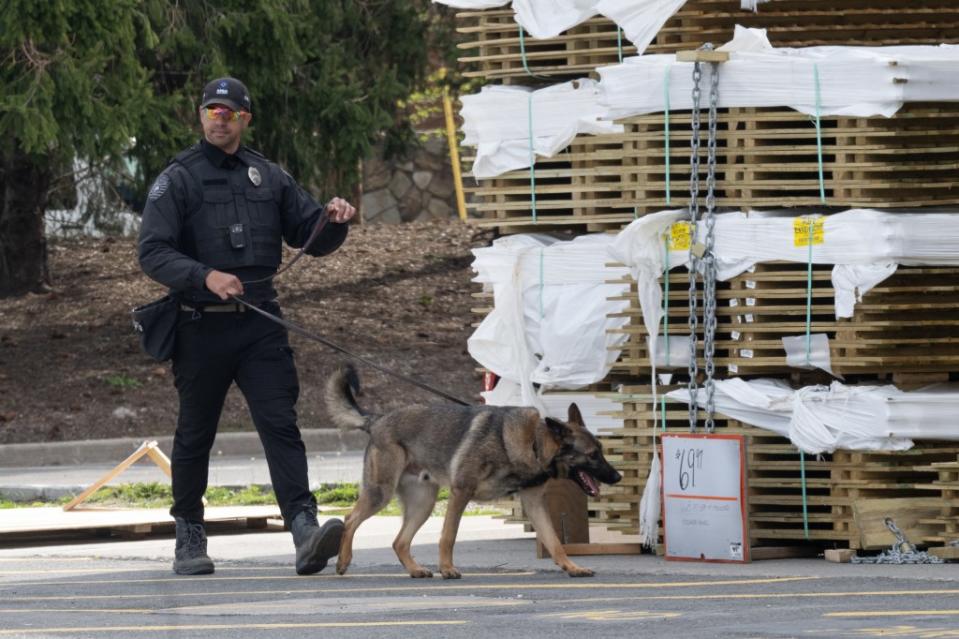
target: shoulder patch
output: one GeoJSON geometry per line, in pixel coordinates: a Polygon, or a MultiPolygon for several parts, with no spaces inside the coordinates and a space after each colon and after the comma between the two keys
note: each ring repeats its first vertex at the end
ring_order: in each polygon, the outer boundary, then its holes
{"type": "Polygon", "coordinates": [[[152,186],[148,194],[148,198],[151,202],[157,200],[166,193],[170,184],[170,177],[165,172],[160,174],[152,186]]]}

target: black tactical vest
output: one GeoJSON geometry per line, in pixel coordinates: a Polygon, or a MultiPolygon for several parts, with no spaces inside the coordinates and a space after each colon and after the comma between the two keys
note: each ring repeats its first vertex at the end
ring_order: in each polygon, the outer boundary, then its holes
{"type": "Polygon", "coordinates": [[[246,149],[241,149],[237,155],[242,161],[231,169],[216,167],[209,161],[197,145],[180,153],[174,161],[186,170],[202,193],[202,201],[189,212],[183,224],[183,250],[200,262],[218,270],[255,266],[278,268],[282,255],[282,230],[279,206],[279,184],[274,184],[273,174],[266,159],[246,149]]]}

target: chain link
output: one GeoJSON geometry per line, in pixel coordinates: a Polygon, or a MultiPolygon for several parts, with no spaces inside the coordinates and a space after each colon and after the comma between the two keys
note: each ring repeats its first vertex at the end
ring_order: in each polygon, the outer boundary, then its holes
{"type": "Polygon", "coordinates": [[[691,231],[689,282],[688,301],[689,310],[688,325],[690,334],[689,359],[688,371],[689,379],[687,387],[690,395],[689,410],[689,424],[691,433],[696,430],[698,421],[698,405],[696,400],[698,392],[698,370],[697,347],[698,319],[697,288],[697,279],[699,267],[699,259],[694,250],[698,239],[699,175],[701,76],[701,64],[695,61],[692,76],[693,82],[692,97],[690,175],[690,201],[689,208],[691,231]]]}
{"type": "Polygon", "coordinates": [[[863,557],[855,556],[851,557],[851,563],[864,564],[938,564],[943,563],[942,559],[927,552],[918,551],[905,537],[901,530],[897,527],[892,519],[887,517],[883,522],[896,537],[896,542],[888,549],[873,557],[863,557]]]}
{"type": "MultiPolygon", "coordinates": [[[[713,432],[715,428],[714,417],[714,380],[715,364],[714,359],[716,322],[716,302],[715,293],[716,267],[714,249],[716,161],[718,90],[719,63],[713,62],[710,66],[710,85],[707,150],[707,185],[706,212],[704,218],[706,230],[703,279],[704,277],[704,355],[705,367],[706,415],[705,428],[707,432],[713,432]]],[[[703,47],[709,51],[713,47],[708,44],[703,47]]]]}
{"type": "MultiPolygon", "coordinates": [[[[706,416],[705,427],[707,432],[714,432],[714,394],[716,310],[715,286],[716,268],[714,252],[715,202],[718,91],[718,63],[710,63],[710,82],[707,149],[707,182],[706,211],[703,219],[706,229],[701,259],[696,252],[698,245],[700,148],[702,67],[700,62],[695,62],[693,67],[691,157],[690,162],[690,206],[691,240],[689,286],[689,318],[690,340],[688,391],[690,395],[689,412],[690,431],[695,431],[698,423],[698,380],[699,370],[697,354],[698,328],[697,278],[702,272],[703,282],[703,309],[705,390],[706,394],[706,416]]],[[[713,46],[708,43],[701,48],[707,51],[713,50],[713,46]]]]}

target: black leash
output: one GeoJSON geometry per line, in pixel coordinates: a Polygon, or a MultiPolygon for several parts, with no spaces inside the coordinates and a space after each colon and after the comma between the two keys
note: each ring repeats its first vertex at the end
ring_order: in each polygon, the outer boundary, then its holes
{"type": "Polygon", "coordinates": [[[318,342],[334,350],[388,375],[401,379],[422,389],[437,395],[455,403],[465,406],[470,406],[471,404],[457,397],[435,388],[425,383],[383,367],[334,343],[327,339],[284,319],[268,312],[234,295],[230,295],[233,300],[279,324],[290,331],[318,342]]]}
{"type": "MultiPolygon", "coordinates": [[[[279,324],[290,331],[318,342],[332,349],[388,375],[396,377],[455,403],[466,406],[472,404],[417,380],[385,368],[367,359],[339,346],[331,341],[286,320],[270,313],[234,295],[230,295],[233,300],[279,324]]],[[[244,284],[251,284],[274,279],[294,265],[312,244],[329,221],[329,217],[325,206],[310,235],[293,259],[274,274],[260,279],[240,282],[244,284]]]]}

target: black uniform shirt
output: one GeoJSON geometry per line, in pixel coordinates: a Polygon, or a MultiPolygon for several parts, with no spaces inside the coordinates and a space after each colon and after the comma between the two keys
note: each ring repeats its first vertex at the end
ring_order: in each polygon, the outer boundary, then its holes
{"type": "MultiPolygon", "coordinates": [[[[220,302],[220,298],[205,288],[205,279],[214,268],[198,261],[195,243],[190,241],[190,218],[203,208],[203,184],[182,163],[174,162],[157,178],[152,187],[142,216],[139,240],[139,260],[144,273],[182,295],[185,300],[197,302],[220,302]]],[[[215,168],[243,172],[244,179],[251,164],[255,163],[264,170],[263,182],[273,189],[279,210],[283,238],[290,247],[299,248],[306,242],[315,224],[325,215],[324,209],[284,171],[258,154],[242,146],[233,156],[203,140],[197,147],[206,161],[215,168]]],[[[332,253],[346,240],[348,224],[327,223],[307,252],[311,255],[320,256],[332,253]]],[[[274,267],[255,265],[221,269],[246,281],[271,276],[275,271],[274,267]]],[[[276,297],[271,280],[261,284],[245,286],[245,298],[254,303],[276,297]]]]}

